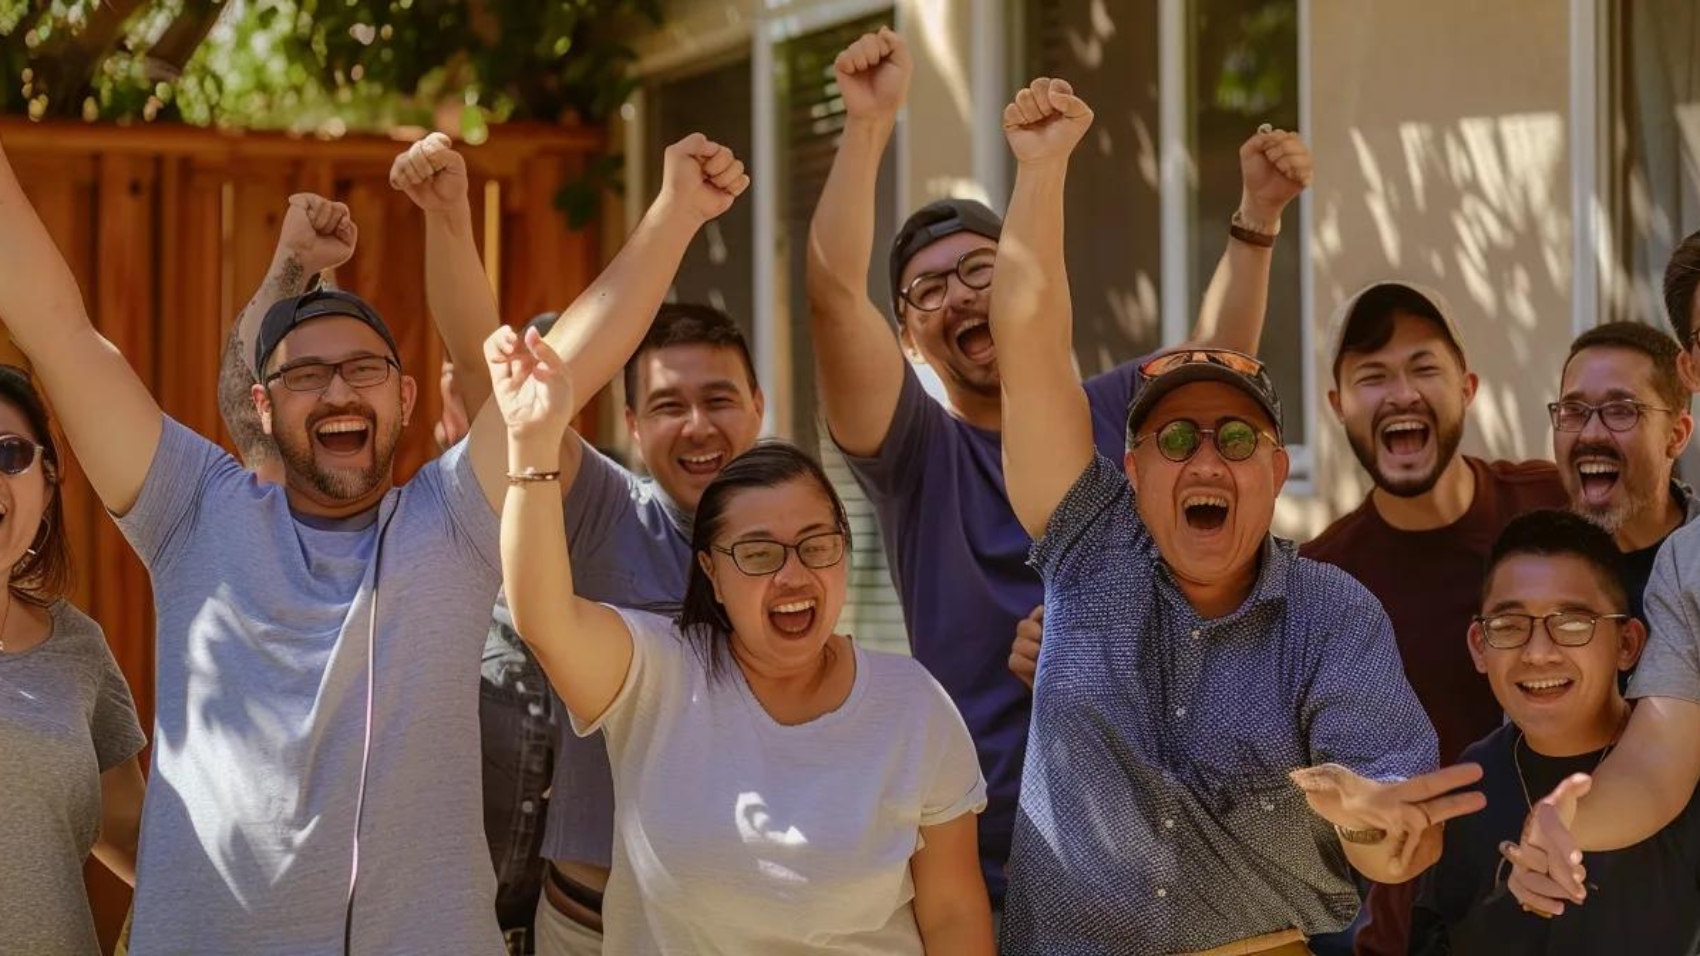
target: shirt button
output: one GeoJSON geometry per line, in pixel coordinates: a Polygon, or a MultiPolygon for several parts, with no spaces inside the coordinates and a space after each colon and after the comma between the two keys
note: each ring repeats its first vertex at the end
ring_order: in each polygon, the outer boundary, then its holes
{"type": "Polygon", "coordinates": [[[1175,716],[1178,718],[1184,718],[1186,714],[1186,708],[1182,707],[1178,707],[1175,711],[1175,716]]]}
{"type": "Polygon", "coordinates": [[[1273,811],[1275,808],[1273,804],[1268,802],[1262,803],[1262,808],[1266,811],[1273,811]]]}
{"type": "Polygon", "coordinates": [[[1174,829],[1174,823],[1173,819],[1163,819],[1163,826],[1167,829],[1174,829]]]}
{"type": "Polygon", "coordinates": [[[1198,629],[1194,629],[1190,632],[1190,636],[1195,639],[1201,638],[1201,631],[1198,629]]]}
{"type": "Polygon", "coordinates": [[[536,807],[534,801],[527,799],[521,803],[521,809],[523,813],[528,814],[535,812],[536,807]]]}
{"type": "Polygon", "coordinates": [[[1164,888],[1158,888],[1155,895],[1159,898],[1166,898],[1167,894],[1167,890],[1164,888]]]}

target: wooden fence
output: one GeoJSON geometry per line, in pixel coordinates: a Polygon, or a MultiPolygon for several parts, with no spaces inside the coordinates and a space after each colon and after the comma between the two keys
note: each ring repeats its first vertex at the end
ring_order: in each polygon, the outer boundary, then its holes
{"type": "MultiPolygon", "coordinates": [[[[399,476],[406,477],[435,452],[430,429],[442,409],[437,383],[442,350],[424,305],[422,214],[387,182],[389,165],[407,143],[377,136],[324,141],[273,134],[230,134],[202,129],[45,124],[0,120],[0,135],[21,181],[75,273],[96,326],[119,347],[168,413],[203,434],[229,442],[216,411],[217,365],[234,316],[264,277],[290,193],[314,191],[348,203],[361,230],[355,258],[338,270],[337,282],[373,302],[397,334],[404,367],[420,381],[420,408],[398,454],[399,476]]],[[[562,308],[589,282],[598,264],[595,229],[572,232],[553,205],[554,194],[600,150],[600,132],[549,127],[494,127],[488,144],[464,148],[471,172],[474,222],[481,225],[480,246],[506,321],[519,322],[538,312],[562,308]]],[[[148,577],[71,460],[64,492],[71,547],[78,574],[72,599],[102,624],[151,734],[154,665],[153,618],[148,577]]],[[[128,889],[94,863],[88,873],[103,942],[109,948],[128,905],[128,889]]]]}

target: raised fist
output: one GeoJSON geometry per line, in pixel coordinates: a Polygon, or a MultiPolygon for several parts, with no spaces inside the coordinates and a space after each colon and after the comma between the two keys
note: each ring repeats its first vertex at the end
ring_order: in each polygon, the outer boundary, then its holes
{"type": "Polygon", "coordinates": [[[452,148],[452,142],[446,134],[436,132],[413,144],[394,161],[390,175],[391,187],[404,192],[421,209],[428,211],[452,208],[466,201],[468,190],[468,174],[464,157],[452,148]]]}
{"type": "Polygon", "coordinates": [[[280,233],[278,252],[294,257],[308,275],[339,266],[351,259],[356,247],[358,231],[347,206],[310,193],[299,193],[290,197],[280,233]]]}
{"type": "Polygon", "coordinates": [[[862,35],[837,56],[834,62],[835,77],[848,114],[853,117],[893,117],[904,103],[913,70],[913,65],[905,41],[891,29],[883,27],[876,32],[862,35]]]}
{"type": "Polygon", "coordinates": [[[1084,101],[1075,96],[1070,84],[1060,79],[1041,77],[1017,93],[1014,101],[1005,108],[1003,118],[1006,138],[1018,162],[1024,164],[1039,164],[1066,160],[1092,123],[1093,113],[1084,101]]]}
{"type": "Polygon", "coordinates": [[[1313,160],[1307,145],[1297,133],[1274,129],[1267,132],[1261,130],[1248,139],[1240,149],[1243,190],[1241,211],[1254,223],[1277,224],[1283,209],[1311,183],[1313,174],[1313,160]]]}
{"type": "Polygon", "coordinates": [[[686,216],[697,226],[726,212],[751,183],[743,162],[738,160],[728,148],[716,143],[699,133],[694,133],[665,149],[663,183],[657,204],[670,212],[686,216]]]}

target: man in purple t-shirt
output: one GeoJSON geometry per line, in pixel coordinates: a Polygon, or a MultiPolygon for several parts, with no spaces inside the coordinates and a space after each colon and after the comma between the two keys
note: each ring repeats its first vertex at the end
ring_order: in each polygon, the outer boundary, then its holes
{"type": "MultiPolygon", "coordinates": [[[[977,743],[990,801],[980,821],[981,856],[995,908],[1001,901],[1030,713],[1030,690],[1009,667],[1018,624],[1042,605],[1043,584],[1026,562],[1031,542],[1008,504],[1003,479],[1001,385],[986,311],[1001,221],[977,202],[953,199],[931,203],[909,218],[893,243],[890,268],[898,335],[867,294],[879,162],[905,98],[912,66],[902,38],[885,29],[859,38],[838,57],[834,67],[848,115],[839,150],[811,224],[807,281],[821,399],[829,430],[876,510],[914,653],[954,699],[977,743]],[[926,394],[910,362],[926,362],[940,375],[948,399],[942,404],[926,394]]],[[[1194,342],[1255,352],[1263,321],[1274,238],[1283,208],[1309,183],[1310,156],[1296,134],[1270,130],[1253,136],[1239,152],[1246,186],[1227,251],[1212,280],[1194,342]]],[[[1135,366],[1127,364],[1085,381],[1097,443],[1119,461],[1135,366]]]]}

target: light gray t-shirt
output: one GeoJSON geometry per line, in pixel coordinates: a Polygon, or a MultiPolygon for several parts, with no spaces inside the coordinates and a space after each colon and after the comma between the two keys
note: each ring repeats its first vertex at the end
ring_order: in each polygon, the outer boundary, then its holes
{"type": "MultiPolygon", "coordinates": [[[[619,606],[656,610],[683,602],[691,561],[689,519],[662,494],[657,484],[641,479],[585,444],[580,469],[565,501],[565,515],[576,594],[587,599],[619,606]]],[[[603,735],[580,738],[561,719],[548,815],[541,851],[545,858],[611,866],[615,794],[603,735]]],[[[557,713],[566,713],[557,697],[557,713]]]]}
{"type": "Polygon", "coordinates": [[[50,956],[98,954],[99,950],[82,869],[97,837],[101,816],[100,775],[137,755],[145,743],[130,692],[97,623],[62,600],[51,606],[51,634],[42,644],[22,652],[0,655],[0,952],[50,956]]]}
{"type": "Polygon", "coordinates": [[[1668,697],[1700,703],[1700,522],[1690,521],[1670,534],[1658,553],[1643,599],[1649,640],[1629,684],[1629,698],[1668,697]]]}
{"type": "Polygon", "coordinates": [[[481,490],[461,442],[384,498],[374,516],[325,528],[295,519],[282,487],[260,484],[223,450],[168,418],[138,502],[118,523],[152,575],[158,638],[156,744],[145,807],[131,952],[139,956],[186,953],[317,954],[342,952],[371,680],[370,755],[359,837],[358,879],[352,918],[353,953],[503,953],[493,907],[495,884],[482,827],[477,694],[484,628],[499,585],[499,523],[481,490]],[[376,590],[375,665],[368,669],[369,625],[376,590]],[[373,567],[381,527],[385,528],[380,572],[373,567]]]}
{"type": "Polygon", "coordinates": [[[730,659],[719,676],[710,676],[701,656],[664,617],[620,609],[632,637],[633,655],[623,686],[599,720],[587,726],[569,720],[580,734],[605,728],[619,802],[616,815],[617,848],[604,909],[605,952],[622,956],[796,956],[825,953],[865,956],[921,955],[923,948],[915,916],[911,858],[925,845],[922,830],[984,809],[987,794],[973,742],[955,705],[923,666],[909,657],[853,649],[856,673],[849,695],[837,709],[800,725],[783,725],[771,718],[730,659]]]}

